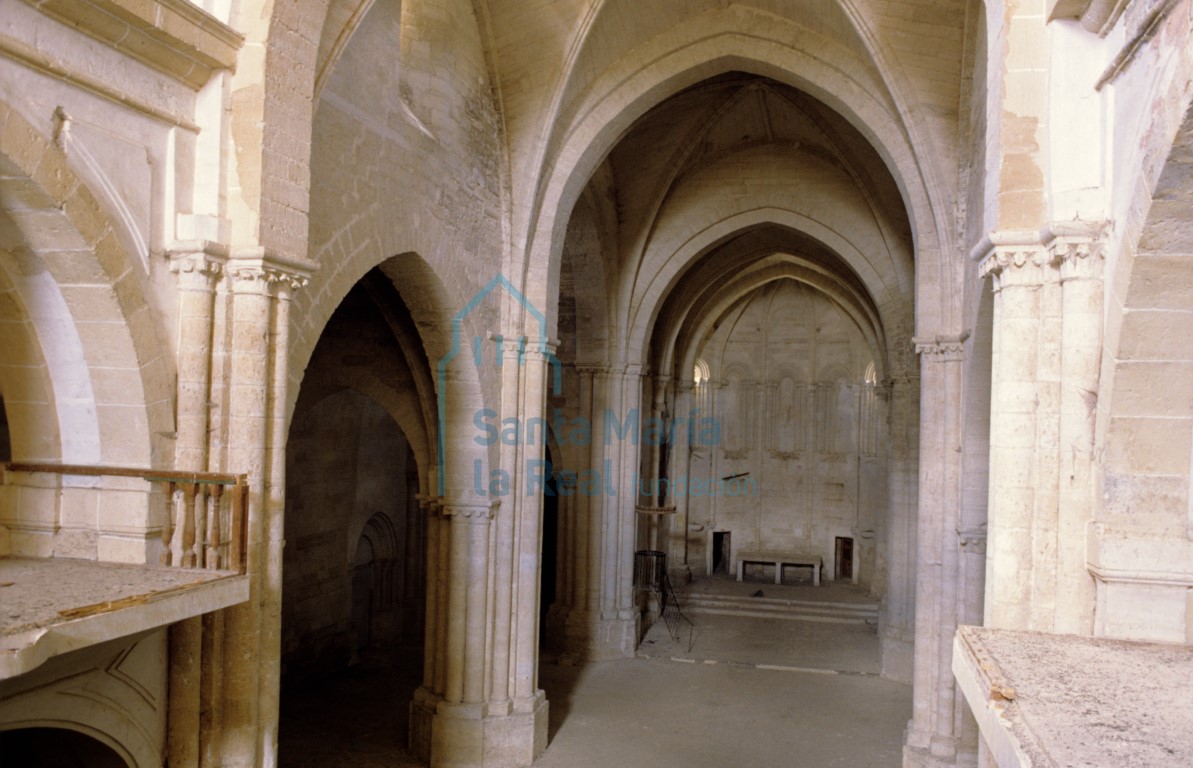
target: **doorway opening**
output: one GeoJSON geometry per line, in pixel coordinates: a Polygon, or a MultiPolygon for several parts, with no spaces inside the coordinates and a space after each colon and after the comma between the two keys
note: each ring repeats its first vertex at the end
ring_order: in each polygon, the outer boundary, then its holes
{"type": "Polygon", "coordinates": [[[46,727],[32,727],[0,732],[0,752],[5,758],[5,764],[18,765],[30,768],[67,768],[73,766],[87,766],[91,768],[128,768],[128,762],[110,746],[82,732],[62,728],[46,727]]]}
{"type": "Polygon", "coordinates": [[[713,539],[711,572],[729,574],[731,570],[731,531],[714,531],[712,535],[713,539]]]}
{"type": "Polygon", "coordinates": [[[838,580],[853,580],[853,554],[854,540],[850,537],[835,537],[835,561],[834,578],[838,580]]]}

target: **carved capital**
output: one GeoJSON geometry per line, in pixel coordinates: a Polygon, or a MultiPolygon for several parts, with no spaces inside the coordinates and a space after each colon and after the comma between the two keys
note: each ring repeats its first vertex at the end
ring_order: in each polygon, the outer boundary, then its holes
{"type": "Polygon", "coordinates": [[[913,339],[916,351],[924,361],[943,363],[948,362],[961,362],[964,358],[964,344],[969,335],[965,333],[955,337],[948,337],[938,336],[933,339],[913,339]]]}
{"type": "Polygon", "coordinates": [[[555,360],[555,356],[560,344],[559,339],[550,339],[539,337],[530,337],[525,339],[525,347],[527,355],[531,359],[550,361],[555,360]]]}
{"type": "Polygon", "coordinates": [[[967,552],[975,554],[985,554],[986,550],[987,536],[987,530],[985,526],[956,529],[961,549],[967,552]]]}
{"type": "Polygon", "coordinates": [[[996,245],[979,266],[980,277],[992,276],[994,281],[993,287],[996,292],[1007,286],[1035,286],[1043,284],[1048,278],[1050,271],[1053,267],[1053,257],[1041,243],[1031,244],[996,245]]]}
{"type": "Polygon", "coordinates": [[[222,244],[205,240],[176,242],[165,251],[169,270],[179,276],[180,286],[185,288],[211,290],[215,282],[223,272],[228,259],[227,248],[222,244]]]}
{"type": "Polygon", "coordinates": [[[263,247],[256,247],[235,251],[228,260],[226,270],[228,275],[234,282],[258,286],[266,289],[276,286],[289,290],[296,290],[308,285],[311,275],[317,270],[318,265],[303,258],[287,256],[263,247]]]}
{"type": "Polygon", "coordinates": [[[1062,281],[1082,279],[1101,280],[1105,258],[1104,254],[1106,241],[1104,235],[1100,233],[1093,236],[1058,236],[1049,245],[1049,249],[1060,268],[1062,281]]]}
{"type": "Polygon", "coordinates": [[[443,500],[441,511],[442,516],[453,521],[472,523],[485,523],[493,519],[500,502],[496,501],[487,503],[464,502],[448,500],[443,500]]]}

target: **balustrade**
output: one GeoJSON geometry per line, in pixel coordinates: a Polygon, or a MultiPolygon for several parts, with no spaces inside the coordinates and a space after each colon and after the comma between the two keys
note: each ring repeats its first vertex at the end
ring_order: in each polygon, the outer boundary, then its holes
{"type": "Polygon", "coordinates": [[[165,566],[246,572],[245,535],[249,494],[247,475],[205,472],[201,473],[118,467],[78,465],[10,463],[7,467],[8,472],[39,473],[81,477],[115,477],[140,478],[163,489],[164,497],[160,563],[165,566]]]}

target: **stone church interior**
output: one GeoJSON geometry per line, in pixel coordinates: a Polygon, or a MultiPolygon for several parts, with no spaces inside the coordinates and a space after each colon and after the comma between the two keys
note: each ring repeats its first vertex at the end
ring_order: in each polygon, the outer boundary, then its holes
{"type": "Polygon", "coordinates": [[[446,768],[760,764],[950,766],[1193,765],[1193,116],[1193,0],[0,0],[0,759],[5,765],[155,768],[418,765],[446,768]]]}

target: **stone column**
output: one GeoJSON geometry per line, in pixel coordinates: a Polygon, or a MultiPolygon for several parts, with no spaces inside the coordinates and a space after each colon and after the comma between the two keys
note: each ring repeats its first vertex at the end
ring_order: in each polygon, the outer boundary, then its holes
{"type": "Polygon", "coordinates": [[[637,489],[635,481],[636,469],[641,466],[641,438],[645,418],[643,413],[645,373],[640,366],[627,366],[624,371],[615,373],[612,382],[614,412],[625,429],[625,435],[613,435],[614,448],[611,475],[620,475],[613,487],[616,515],[614,515],[616,548],[611,554],[616,575],[614,607],[615,615],[606,616],[606,627],[613,631],[605,636],[617,643],[617,651],[623,656],[631,656],[636,648],[640,633],[641,616],[635,603],[633,571],[637,537],[637,489]]]}
{"type": "Polygon", "coordinates": [[[257,658],[260,648],[261,613],[259,607],[263,598],[262,568],[265,561],[264,521],[264,493],[268,348],[272,295],[270,284],[263,270],[237,267],[230,270],[232,327],[226,468],[232,471],[246,473],[250,479],[246,539],[247,572],[250,576],[250,600],[227,610],[225,621],[221,764],[241,768],[258,765],[259,680],[260,674],[257,658]]]}
{"type": "Polygon", "coordinates": [[[1100,227],[1093,232],[1060,234],[1050,245],[1050,251],[1060,270],[1062,313],[1062,351],[1060,385],[1058,538],[1057,593],[1065,598],[1058,601],[1054,629],[1059,633],[1089,635],[1093,633],[1094,581],[1087,568],[1085,531],[1097,504],[1094,469],[1094,449],[1096,409],[1103,338],[1103,256],[1104,236],[1100,227]]]}
{"type": "MultiPolygon", "coordinates": [[[[641,478],[647,481],[650,494],[648,498],[641,497],[641,483],[635,484],[635,497],[648,506],[656,509],[661,506],[661,484],[667,473],[662,465],[663,439],[654,429],[647,429],[648,425],[643,424],[643,431],[650,435],[649,444],[643,447],[647,454],[646,470],[641,478]]],[[[655,425],[671,422],[667,413],[667,390],[671,378],[667,376],[655,376],[649,380],[651,387],[651,402],[650,418],[655,425]]],[[[664,530],[668,525],[656,514],[650,514],[648,520],[648,549],[658,550],[663,547],[661,540],[664,530]]]]}
{"type": "MultiPolygon", "coordinates": [[[[511,513],[514,518],[513,559],[515,566],[513,576],[514,599],[512,605],[514,620],[509,662],[504,665],[502,659],[495,659],[495,669],[509,669],[508,702],[493,700],[489,711],[498,718],[490,724],[486,740],[495,746],[498,764],[529,765],[547,746],[547,707],[545,695],[538,687],[540,595],[543,539],[542,535],[543,491],[541,486],[530,493],[528,489],[514,498],[511,513]]],[[[524,363],[520,368],[519,405],[518,413],[528,419],[545,416],[549,381],[558,363],[555,357],[556,345],[541,339],[527,341],[524,363]]],[[[544,471],[535,471],[531,463],[544,461],[543,446],[526,446],[528,452],[524,453],[514,469],[524,477],[540,477],[545,482],[544,471]]]]}
{"type": "MultiPolygon", "coordinates": [[[[216,242],[179,243],[167,253],[170,270],[178,275],[179,301],[177,435],[175,451],[175,470],[199,472],[207,470],[207,440],[215,284],[226,260],[226,249],[216,242]]],[[[170,674],[168,728],[168,760],[170,765],[188,768],[199,764],[203,665],[212,663],[202,655],[203,629],[201,617],[193,617],[170,627],[170,674]]]]}
{"type": "Polygon", "coordinates": [[[889,440],[888,507],[879,556],[886,559],[886,593],[880,620],[883,675],[910,682],[912,677],[915,611],[918,481],[918,446],[920,381],[912,361],[895,360],[891,377],[885,382],[889,395],[890,421],[889,440]]]}
{"type": "MultiPolygon", "coordinates": [[[[439,572],[446,575],[440,586],[436,618],[441,629],[442,687],[437,673],[416,699],[416,716],[424,719],[418,728],[425,733],[425,718],[418,710],[431,711],[429,758],[432,766],[529,766],[546,746],[547,704],[537,683],[543,487],[538,482],[545,479],[542,446],[536,442],[501,447],[502,468],[509,476],[509,493],[497,499],[450,497],[443,501],[444,523],[438,528],[439,572]]],[[[546,381],[554,354],[548,343],[519,340],[518,365],[504,365],[502,410],[527,426],[542,418],[546,404],[546,381]]]]}
{"type": "Polygon", "coordinates": [[[424,641],[424,669],[422,685],[415,691],[410,708],[410,749],[420,761],[430,762],[434,713],[443,697],[445,681],[446,589],[447,573],[445,551],[449,539],[445,530],[449,525],[440,513],[438,498],[420,494],[418,498],[420,512],[426,516],[426,583],[424,641]]]}
{"type": "Polygon", "coordinates": [[[981,274],[994,277],[994,328],[992,362],[991,465],[985,616],[987,626],[1052,631],[1056,592],[1055,564],[1058,463],[1056,447],[1060,365],[1060,305],[1059,274],[1047,249],[1037,241],[1017,243],[1008,237],[981,264],[981,274]]]}
{"type": "Polygon", "coordinates": [[[261,643],[258,661],[261,671],[260,677],[262,765],[276,765],[280,701],[281,632],[286,465],[288,368],[290,336],[290,309],[293,292],[308,284],[310,271],[303,265],[283,264],[274,258],[269,264],[269,275],[274,284],[274,302],[270,338],[271,349],[266,426],[263,538],[265,549],[262,566],[261,643]]]}
{"type": "Polygon", "coordinates": [[[668,504],[676,508],[671,518],[671,527],[666,549],[667,553],[669,576],[674,584],[687,584],[691,579],[691,570],[688,560],[689,514],[687,485],[690,481],[690,456],[691,438],[699,432],[698,424],[691,423],[701,417],[694,413],[693,397],[694,381],[677,381],[674,411],[672,415],[674,440],[669,446],[668,476],[672,490],[667,500],[668,504]],[[676,483],[682,479],[684,484],[678,492],[676,483]]]}
{"type": "Polygon", "coordinates": [[[490,635],[486,628],[487,602],[489,595],[488,565],[490,528],[496,506],[487,502],[478,504],[449,499],[443,503],[443,518],[446,524],[440,526],[440,536],[447,539],[447,600],[439,604],[446,615],[441,623],[446,625],[442,655],[444,659],[444,691],[431,719],[431,766],[484,766],[487,749],[484,736],[485,692],[484,670],[490,635]]]}
{"type": "MultiPolygon", "coordinates": [[[[597,555],[601,548],[601,505],[588,486],[580,481],[578,476],[573,499],[574,518],[570,527],[572,556],[569,560],[569,608],[565,624],[563,659],[570,663],[576,663],[588,657],[596,632],[594,617],[599,616],[599,601],[600,561],[597,555]]],[[[594,380],[599,381],[599,369],[581,366],[577,370],[579,382],[579,402],[578,419],[593,427],[588,445],[576,445],[575,455],[578,466],[569,468],[579,475],[588,472],[599,464],[599,444],[602,438],[598,430],[597,409],[594,403],[594,380]]]]}
{"type": "Polygon", "coordinates": [[[599,534],[590,537],[590,555],[598,560],[599,616],[595,623],[595,637],[589,651],[594,659],[620,658],[632,655],[638,638],[639,615],[633,601],[633,567],[636,526],[636,489],[632,480],[639,465],[640,415],[642,376],[639,367],[602,369],[594,380],[592,472],[599,474],[600,485],[591,499],[593,511],[599,510],[598,514],[590,516],[590,522],[600,526],[599,534]]]}
{"type": "Polygon", "coordinates": [[[274,765],[276,753],[276,738],[278,654],[277,639],[280,634],[281,501],[278,483],[284,484],[284,465],[275,469],[285,450],[268,451],[271,442],[279,439],[275,427],[278,411],[285,403],[285,375],[276,368],[287,359],[286,334],[277,335],[276,321],[289,322],[286,312],[275,314],[277,285],[303,285],[316,265],[300,259],[289,259],[259,248],[232,255],[227,270],[231,284],[231,353],[227,419],[228,447],[224,470],[248,475],[250,492],[247,527],[247,572],[250,577],[250,601],[227,610],[225,621],[221,761],[224,766],[274,765]]]}
{"type": "Polygon", "coordinates": [[[913,717],[907,736],[908,757],[921,764],[940,761],[952,764],[957,752],[955,709],[958,700],[956,684],[951,671],[952,641],[964,596],[958,589],[961,562],[957,533],[960,522],[962,465],[961,442],[962,407],[963,337],[917,340],[921,374],[919,503],[916,568],[913,717]]]}

